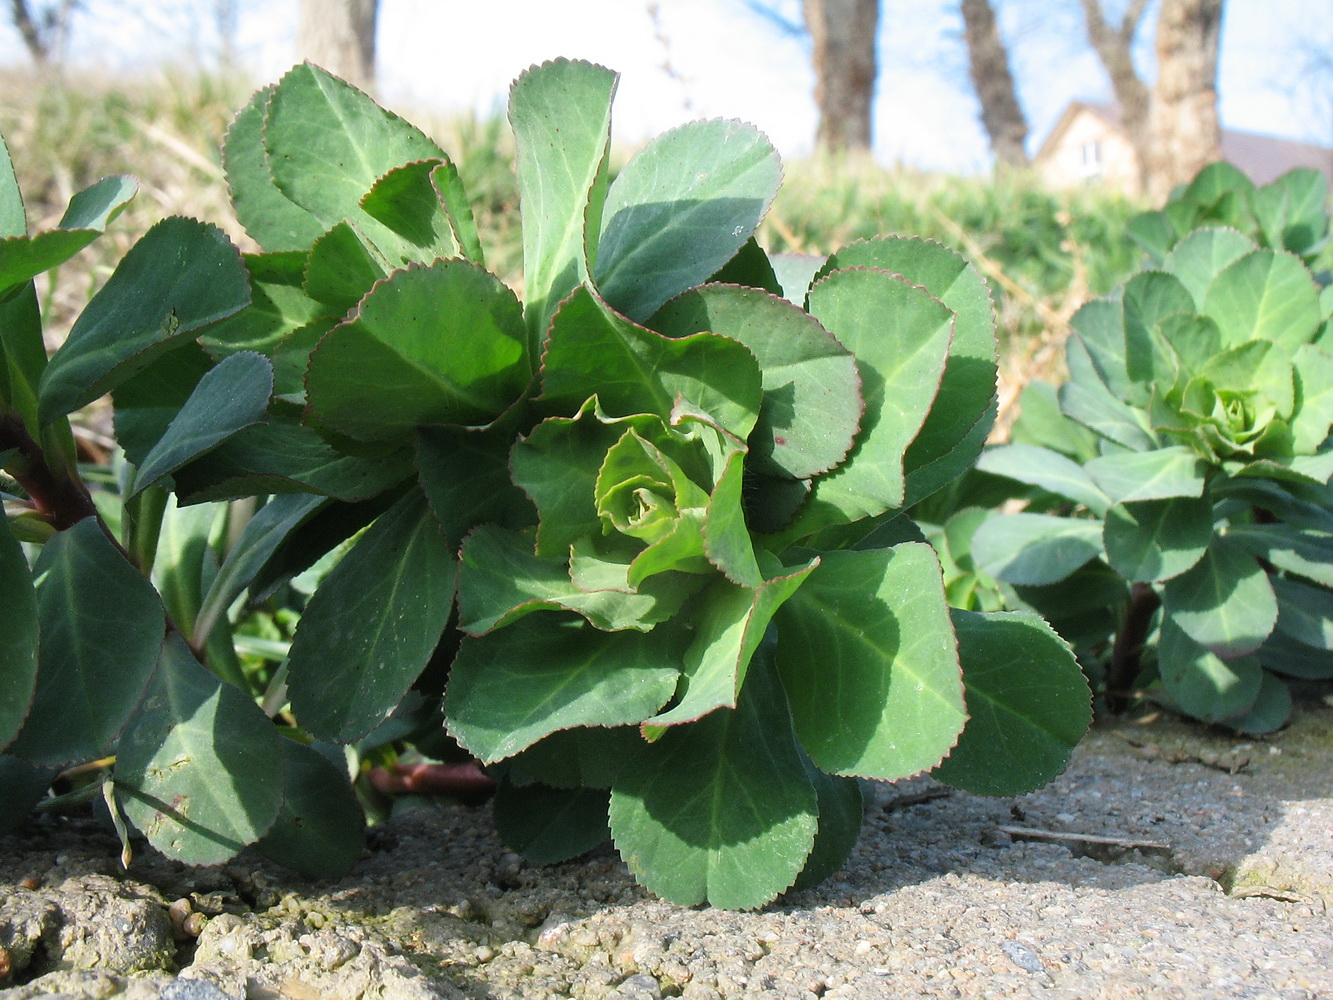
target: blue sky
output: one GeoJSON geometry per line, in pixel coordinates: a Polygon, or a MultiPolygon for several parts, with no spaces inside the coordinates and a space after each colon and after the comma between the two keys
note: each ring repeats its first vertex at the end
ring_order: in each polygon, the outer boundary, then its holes
{"type": "MultiPolygon", "coordinates": [[[[693,117],[744,118],[765,131],[786,158],[808,154],[814,133],[813,78],[806,46],[749,11],[744,0],[658,0],[655,19],[646,0],[500,0],[480,4],[455,0],[381,0],[379,64],[382,101],[411,117],[414,110],[502,111],[509,81],[529,64],[560,55],[593,59],[622,73],[614,120],[617,138],[631,144],[693,117]],[[662,70],[668,59],[677,77],[662,70]]],[[[967,77],[956,0],[883,0],[879,44],[881,70],[876,101],[876,157],[883,162],[967,172],[985,169],[989,158],[967,77]]],[[[1310,78],[1301,71],[1312,46],[1333,52],[1333,0],[1227,0],[1219,86],[1224,126],[1333,144],[1333,78],[1310,78]]],[[[1069,99],[1108,99],[1110,86],[1085,41],[1077,0],[996,0],[1032,132],[1028,146],[1034,151],[1069,99]]],[[[218,48],[208,0],[147,0],[135,5],[89,0],[88,13],[76,28],[73,61],[114,67],[207,60],[218,48]]],[[[297,0],[242,0],[238,42],[242,61],[261,83],[279,76],[293,61],[297,0]]],[[[0,64],[20,64],[24,58],[14,31],[0,31],[0,64]]],[[[799,0],[766,0],[791,16],[799,16],[799,0]]],[[[1151,76],[1151,46],[1142,45],[1142,73],[1151,76]]]]}

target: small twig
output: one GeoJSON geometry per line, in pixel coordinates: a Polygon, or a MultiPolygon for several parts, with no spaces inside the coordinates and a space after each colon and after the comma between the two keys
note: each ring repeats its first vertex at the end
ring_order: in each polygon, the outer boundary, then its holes
{"type": "Polygon", "coordinates": [[[1250,884],[1235,888],[1228,894],[1233,898],[1251,898],[1255,897],[1270,898],[1285,902],[1298,903],[1313,903],[1313,897],[1292,889],[1264,884],[1250,884]]]}
{"type": "Polygon", "coordinates": [[[650,0],[646,4],[646,12],[652,26],[655,39],[663,50],[663,61],[659,67],[671,81],[679,85],[682,93],[683,108],[688,113],[693,111],[694,106],[690,89],[690,80],[675,67],[672,57],[672,41],[665,31],[661,18],[660,4],[655,0],[650,0]]]}
{"type": "Polygon", "coordinates": [[[997,827],[998,831],[1018,840],[1036,840],[1060,843],[1073,843],[1096,847],[1130,850],[1134,849],[1167,852],[1171,850],[1170,845],[1164,842],[1056,831],[1035,828],[1002,825],[997,827]]]}
{"type": "Polygon", "coordinates": [[[1251,756],[1240,754],[1227,761],[1223,754],[1208,752],[1191,752],[1180,750],[1166,750],[1155,744],[1138,739],[1122,731],[1115,731],[1115,735],[1130,745],[1143,751],[1145,755],[1172,764],[1191,763],[1234,775],[1247,767],[1251,762],[1251,756]]]}

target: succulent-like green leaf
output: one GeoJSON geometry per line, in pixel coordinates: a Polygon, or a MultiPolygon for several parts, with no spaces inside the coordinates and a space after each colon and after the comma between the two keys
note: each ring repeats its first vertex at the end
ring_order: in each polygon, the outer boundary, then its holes
{"type": "Polygon", "coordinates": [[[507,846],[535,864],[553,864],[568,860],[595,848],[611,837],[607,818],[609,791],[601,788],[554,788],[537,782],[518,786],[507,778],[499,783],[493,802],[494,820],[497,831],[507,846]]]}
{"type": "Polygon", "coordinates": [[[805,758],[807,775],[816,789],[818,809],[818,827],[814,844],[805,865],[791,889],[800,890],[817,885],[842,869],[858,840],[864,816],[864,802],[859,779],[827,774],[817,768],[805,758]]]}
{"type": "MultiPolygon", "coordinates": [[[[182,507],[168,494],[158,530],[150,578],[158,592],[173,624],[185,635],[192,634],[203,594],[204,581],[216,571],[217,565],[209,540],[220,512],[217,506],[209,504],[182,507]]],[[[209,663],[217,674],[217,664],[209,663]]]]}
{"type": "Polygon", "coordinates": [[[1066,356],[1070,377],[1061,387],[1058,394],[1061,410],[1067,416],[1103,437],[1132,450],[1147,450],[1155,447],[1156,443],[1142,412],[1128,405],[1114,394],[1098,370],[1087,344],[1078,336],[1071,336],[1067,343],[1066,356]]]}
{"type": "Polygon", "coordinates": [[[348,221],[340,221],[314,241],[306,258],[303,286],[305,293],[328,313],[340,318],[359,303],[376,283],[390,274],[392,267],[379,250],[367,241],[363,234],[348,221]]]}
{"type": "Polygon", "coordinates": [[[7,146],[0,135],[0,238],[19,237],[27,234],[27,220],[21,193],[7,146]]]}
{"type": "MultiPolygon", "coordinates": [[[[359,502],[342,502],[323,497],[312,498],[321,502],[304,517],[293,514],[290,521],[280,518],[269,526],[283,534],[266,554],[257,543],[252,563],[248,560],[237,569],[249,569],[248,598],[251,602],[261,602],[273,596],[285,585],[333,552],[340,549],[400,500],[408,487],[404,484],[398,488],[359,502]]],[[[308,501],[311,497],[298,494],[297,498],[308,501]]],[[[284,499],[280,496],[269,500],[284,499]]]]}
{"type": "Polygon", "coordinates": [[[1248,195],[1255,190],[1255,185],[1244,172],[1234,165],[1225,161],[1218,161],[1203,168],[1189,183],[1181,195],[1181,199],[1199,206],[1216,210],[1225,200],[1238,194],[1248,195]]]}
{"type": "Polygon", "coordinates": [[[1173,446],[1145,452],[1125,452],[1105,455],[1087,462],[1083,467],[1100,489],[1116,503],[1177,497],[1201,497],[1204,487],[1206,466],[1191,449],[1181,446],[1173,446]]]}
{"type": "Polygon", "coordinates": [[[283,800],[282,749],[278,731],[249,697],[210,674],[194,658],[178,633],[168,634],[143,704],[130,720],[118,744],[114,780],[126,816],[164,855],[191,864],[217,864],[228,860],[271,828],[283,800]]]}
{"type": "MultiPolygon", "coordinates": [[[[234,316],[210,327],[199,340],[214,357],[223,357],[238,350],[254,350],[272,358],[281,343],[294,332],[322,316],[328,310],[308,295],[303,287],[308,259],[308,253],[294,251],[242,255],[251,280],[252,301],[250,305],[234,316]]],[[[280,382],[274,391],[282,393],[303,391],[303,385],[297,379],[280,382]]]]}
{"type": "Polygon", "coordinates": [[[457,166],[452,160],[447,159],[431,172],[431,182],[445,208],[453,237],[459,249],[459,254],[475,264],[485,267],[485,258],[473,212],[457,166]]]}
{"type": "Polygon", "coordinates": [[[1243,733],[1259,735],[1272,732],[1280,728],[1290,720],[1293,705],[1291,692],[1286,684],[1268,671],[1263,671],[1259,692],[1254,702],[1245,713],[1224,720],[1225,726],[1243,733]]]}
{"type": "Polygon", "coordinates": [[[316,493],[352,502],[375,497],[408,478],[413,472],[411,451],[389,449],[374,457],[350,456],[337,451],[314,432],[302,426],[276,421],[244,428],[199,459],[177,470],[173,476],[180,499],[187,503],[245,498],[261,494],[316,493]]]}
{"type": "Polygon", "coordinates": [[[290,649],[288,685],[293,709],[303,727],[321,739],[349,743],[368,734],[388,716],[425,667],[448,621],[455,589],[457,566],[420,491],[412,490],[372,525],[328,576],[306,605],[290,649]]]}
{"type": "Polygon", "coordinates": [[[1251,654],[1223,659],[1191,638],[1171,616],[1163,620],[1158,648],[1158,671],[1167,694],[1184,712],[1208,722],[1220,722],[1247,712],[1259,695],[1263,672],[1258,659],[1251,654]]]}
{"type": "Polygon", "coordinates": [[[1155,389],[1165,389],[1173,385],[1178,375],[1178,361],[1159,333],[1159,325],[1168,317],[1182,313],[1190,314],[1197,310],[1190,292],[1174,275],[1160,271],[1145,271],[1134,275],[1124,286],[1122,300],[1124,327],[1125,371],[1135,386],[1135,398],[1126,400],[1142,405],[1155,389]]]}
{"type": "MultiPolygon", "coordinates": [[[[1179,360],[1184,373],[1199,372],[1215,356],[1221,351],[1221,334],[1215,322],[1209,317],[1193,313],[1177,313],[1163,318],[1157,325],[1157,330],[1179,360]]],[[[1171,386],[1161,386],[1158,395],[1170,390],[1171,386]]]]}
{"type": "Polygon", "coordinates": [[[802,586],[779,608],[777,664],[790,701],[796,732],[815,765],[827,772],[893,780],[936,766],[954,744],[966,718],[962,681],[937,558],[927,543],[904,543],[889,549],[827,552],[802,586]]]}
{"type": "Polygon", "coordinates": [[[1280,630],[1276,630],[1255,654],[1265,668],[1289,677],[1310,680],[1325,680],[1333,678],[1333,653],[1306,645],[1295,640],[1280,630]]]}
{"type": "Polygon", "coordinates": [[[669,420],[679,397],[710,416],[727,431],[744,441],[756,426],[763,396],[760,368],[751,352],[741,342],[707,332],[679,338],[666,337],[636,324],[611,308],[583,285],[561,305],[552,322],[542,366],[542,401],[574,410],[595,394],[608,415],[619,416],[650,412],[669,420]]]}
{"type": "Polygon", "coordinates": [[[731,908],[755,908],[771,900],[794,883],[813,847],[818,825],[818,799],[792,731],[786,701],[770,664],[756,660],[736,709],[720,709],[696,722],[672,728],[629,760],[613,786],[609,813],[614,843],[635,875],[648,889],[679,905],[709,904],[731,908]]]}
{"type": "Polygon", "coordinates": [[[891,271],[924,288],[956,314],[948,358],[937,399],[904,457],[909,503],[914,502],[957,478],[975,459],[980,449],[966,445],[979,436],[973,433],[974,426],[986,416],[996,391],[997,370],[994,311],[985,281],[971,263],[950,248],[927,239],[891,236],[859,241],[838,250],[829,260],[826,269],[866,266],[891,271]]]}
{"type": "Polygon", "coordinates": [[[502,426],[486,429],[447,427],[418,429],[415,438],[415,460],[421,484],[450,547],[457,550],[467,532],[479,524],[490,523],[515,530],[536,524],[537,518],[533,502],[510,480],[509,453],[513,443],[512,428],[502,426]]]}
{"type": "Polygon", "coordinates": [[[1003,476],[1036,486],[1084,505],[1093,513],[1099,516],[1104,515],[1111,501],[1080,464],[1069,458],[1048,448],[1028,444],[1015,443],[991,448],[982,453],[976,464],[976,468],[995,475],[1003,476]]]}
{"type": "Polygon", "coordinates": [[[203,377],[215,365],[205,350],[196,343],[187,341],[152,360],[146,368],[117,386],[113,393],[115,438],[131,464],[140,466],[203,377]]]}
{"type": "Polygon", "coordinates": [[[572,581],[568,562],[534,555],[532,535],[485,524],[467,535],[461,550],[459,576],[459,628],[471,635],[482,635],[535,611],[564,609],[580,614],[597,628],[609,631],[624,629],[650,630],[657,624],[673,616],[698,585],[691,577],[675,574],[657,575],[635,588],[628,583],[628,563],[620,563],[619,579],[610,579],[603,588],[593,589],[582,581],[572,581]]]}
{"type": "Polygon", "coordinates": [[[467,261],[453,259],[399,271],[373,289],[350,319],[330,330],[311,355],[307,378],[308,402],[318,422],[358,440],[403,440],[418,426],[445,424],[479,425],[489,423],[521,396],[532,376],[520,306],[513,293],[494,276],[467,261]]]}
{"type": "Polygon", "coordinates": [[[95,240],[108,224],[133,197],[138,187],[137,181],[127,176],[112,176],[104,179],[75,195],[57,228],[28,237],[21,232],[7,235],[0,228],[0,298],[36,276],[67,261],[95,240]]]}
{"type": "Polygon", "coordinates": [[[1277,523],[1234,524],[1228,529],[1227,537],[1238,543],[1251,554],[1270,563],[1279,570],[1333,588],[1333,536],[1325,531],[1300,529],[1289,524],[1277,523]]]}
{"type": "Polygon", "coordinates": [[[799,306],[804,306],[808,291],[825,261],[824,257],[812,254],[794,253],[776,253],[769,258],[784,298],[799,306]]]}
{"type": "Polygon", "coordinates": [[[57,765],[95,758],[105,753],[140,700],[157,663],[166,623],[164,610],[154,590],[104,533],[95,518],[86,518],[46,542],[34,568],[40,635],[37,682],[32,704],[21,732],[6,752],[35,763],[57,765]]]}
{"type": "Polygon", "coordinates": [[[1128,400],[1136,390],[1127,371],[1124,304],[1118,297],[1104,297],[1087,302],[1076,311],[1070,321],[1071,328],[1078,336],[1068,341],[1067,350],[1076,354],[1069,361],[1071,378],[1092,382],[1079,377],[1081,364],[1086,356],[1086,366],[1117,400],[1128,400]]]}
{"type": "MultiPolygon", "coordinates": [[[[746,518],[744,493],[746,484],[746,450],[727,435],[717,433],[712,437],[721,445],[709,448],[711,458],[715,456],[714,486],[705,509],[705,521],[702,531],[706,558],[730,581],[748,587],[759,587],[763,578],[760,571],[746,518]]],[[[708,434],[713,428],[706,427],[701,433],[708,434]]]]}
{"type": "Polygon", "coordinates": [[[954,324],[952,311],[929,293],[888,272],[871,268],[834,271],[816,283],[809,293],[809,311],[857,358],[866,406],[857,440],[849,459],[827,476],[821,477],[795,525],[783,535],[798,540],[827,525],[852,522],[900,507],[905,499],[904,455],[936,400],[947,357],[954,324]]]}
{"type": "Polygon", "coordinates": [[[269,103],[276,89],[275,85],[260,89],[236,117],[227,132],[223,148],[223,161],[234,210],[245,231],[268,252],[305,250],[326,228],[313,213],[295,203],[277,187],[269,168],[269,156],[263,141],[265,118],[269,103]]]}
{"type": "Polygon", "coordinates": [[[1303,256],[1316,252],[1328,236],[1329,220],[1327,207],[1329,194],[1328,181],[1320,171],[1310,168],[1298,168],[1287,172],[1272,182],[1257,188],[1250,196],[1250,205],[1266,243],[1273,248],[1288,250],[1303,256]]]}
{"type": "Polygon", "coordinates": [[[359,803],[346,774],[316,749],[285,738],[281,743],[282,758],[283,800],[276,819],[257,845],[258,851],[268,858],[311,878],[333,878],[346,874],[359,858],[364,846],[364,819],[359,803]]]}
{"type": "Polygon", "coordinates": [[[1333,424],[1333,354],[1315,345],[1303,345],[1293,354],[1293,367],[1297,400],[1297,409],[1292,419],[1293,447],[1297,454],[1308,454],[1318,449],[1325,441],[1333,424]]]}
{"type": "Polygon", "coordinates": [[[433,182],[434,172],[448,160],[426,159],[405,164],[380,177],[360,204],[364,210],[400,238],[396,246],[387,247],[382,236],[378,245],[395,267],[414,262],[428,263],[434,259],[458,256],[460,249],[447,211],[433,182]]]}
{"type": "Polygon", "coordinates": [[[1200,227],[1181,239],[1166,257],[1163,264],[1165,270],[1176,276],[1189,291],[1194,301],[1193,312],[1202,311],[1207,294],[1218,274],[1233,262],[1256,249],[1254,242],[1238,230],[1221,227],[1200,227]]]}
{"type": "MultiPolygon", "coordinates": [[[[728,262],[708,279],[708,284],[738,285],[757,290],[765,291],[775,296],[783,297],[782,287],[774,270],[774,262],[760,245],[755,237],[751,236],[728,262]]],[[[803,293],[801,298],[798,305],[804,302],[803,293]]],[[[650,321],[649,325],[656,329],[656,325],[650,321]]],[[[804,287],[808,287],[808,279],[804,287]]]]}
{"type": "Polygon", "coordinates": [[[225,359],[202,378],[164,433],[144,458],[128,495],[132,496],[212,449],[239,430],[265,421],[273,385],[273,369],[269,360],[257,353],[247,351],[234,354],[225,359]]]}
{"type": "Polygon", "coordinates": [[[1276,628],[1297,641],[1318,650],[1333,651],[1333,594],[1330,590],[1274,575],[1270,580],[1279,602],[1279,610],[1276,628]]]}
{"type": "Polygon", "coordinates": [[[575,726],[615,726],[636,724],[656,714],[675,689],[684,642],[679,632],[662,626],[647,635],[636,631],[600,632],[576,616],[543,612],[526,617],[483,637],[465,637],[451,669],[445,705],[448,730],[462,745],[486,763],[513,755],[553,732],[575,726]]]}
{"type": "Polygon", "coordinates": [[[1210,502],[1199,498],[1174,497],[1163,499],[1117,503],[1106,512],[1103,542],[1107,560],[1118,573],[1129,581],[1154,582],[1169,579],[1187,571],[1202,558],[1213,535],[1213,511],[1210,502]]]}
{"type": "Polygon", "coordinates": [[[706,285],[673,298],[648,321],[649,327],[673,338],[707,331],[741,341],[756,358],[761,373],[764,398],[757,425],[749,439],[751,469],[802,480],[826,472],[840,463],[851,447],[861,418],[860,381],[855,357],[809,315],[765,291],[733,285],[706,285]]]}
{"type": "Polygon", "coordinates": [[[443,151],[419,129],[376,105],[368,96],[308,62],[292,69],[280,80],[267,103],[261,136],[274,186],[284,195],[319,220],[324,230],[347,218],[365,228],[373,242],[380,226],[360,205],[379,179],[397,167],[419,160],[444,158],[443,151]]]}
{"type": "Polygon", "coordinates": [[[780,158],[766,138],[751,126],[735,121],[712,120],[688,123],[655,138],[629,161],[608,190],[594,264],[595,284],[602,297],[619,312],[641,323],[669,299],[706,280],[729,261],[751,236],[777,193],[781,175],[780,158]]]}
{"type": "Polygon", "coordinates": [[[1219,273],[1208,293],[1203,311],[1217,322],[1222,333],[1224,346],[1234,346],[1255,339],[1269,339],[1292,352],[1315,338],[1320,326],[1318,291],[1312,276],[1298,257],[1286,252],[1262,249],[1240,258],[1219,273]]]}
{"type": "MultiPolygon", "coordinates": [[[[1324,491],[1317,488],[1311,490],[1295,482],[1286,483],[1245,476],[1227,478],[1219,477],[1209,485],[1210,495],[1219,498],[1233,499],[1269,512],[1292,528],[1333,536],[1333,512],[1328,508],[1324,491]]],[[[1244,525],[1247,530],[1252,526],[1244,525]]]]}
{"type": "Polygon", "coordinates": [[[37,600],[28,564],[21,547],[11,532],[6,518],[0,516],[0,594],[4,595],[0,603],[0,748],[6,746],[19,731],[31,703],[37,676],[39,631],[37,600]]]}
{"type": "Polygon", "coordinates": [[[1255,651],[1272,631],[1278,615],[1277,601],[1267,575],[1257,561],[1237,544],[1220,535],[1212,540],[1202,559],[1189,571],[1166,582],[1161,593],[1165,615],[1195,642],[1216,656],[1233,659],[1255,651]]]}
{"type": "Polygon", "coordinates": [[[1016,795],[1041,787],[1062,772],[1092,720],[1091,692],[1069,645],[1037,615],[1021,611],[986,614],[950,609],[966,691],[968,719],[956,746],[932,774],[944,782],[977,794],[1016,795]]]}
{"type": "Polygon", "coordinates": [[[612,102],[619,76],[606,68],[579,61],[559,59],[528,69],[511,86],[508,116],[516,139],[518,180],[523,219],[525,313],[535,357],[557,306],[587,276],[590,249],[584,239],[599,231],[605,193],[612,102]]]}
{"type": "Polygon", "coordinates": [[[651,726],[670,726],[695,720],[718,708],[734,708],[751,660],[764,637],[775,612],[804,582],[817,564],[814,559],[798,569],[770,565],[770,572],[760,588],[748,588],[720,578],[699,596],[699,614],[694,620],[694,636],[684,655],[680,684],[674,704],[666,711],[647,721],[651,726]]]}
{"type": "Polygon", "coordinates": [[[1044,447],[1082,462],[1098,454],[1098,437],[1088,429],[1061,413],[1057,387],[1047,382],[1035,379],[1028,382],[1020,394],[1018,402],[1019,415],[1010,432],[1010,442],[1044,447]]]}
{"type": "Polygon", "coordinates": [[[1099,522],[1082,518],[1069,518],[1037,513],[1022,512],[1010,515],[996,515],[981,524],[973,536],[972,553],[977,566],[993,576],[1014,584],[1035,585],[1052,584],[1064,579],[1086,563],[1102,554],[1102,526],[1099,522]]]}
{"type": "MultiPolygon", "coordinates": [[[[38,427],[38,388],[41,376],[48,362],[43,333],[41,310],[34,282],[29,282],[26,286],[12,293],[6,298],[0,297],[0,327],[5,331],[0,340],[0,408],[13,415],[29,428],[38,427]]],[[[67,443],[63,451],[73,462],[74,448],[69,430],[67,426],[61,428],[67,443]]]]}
{"type": "Polygon", "coordinates": [[[175,216],[156,224],[133,246],[76,321],[65,343],[56,351],[42,376],[40,388],[40,420],[44,423],[85,405],[147,367],[156,356],[247,306],[250,300],[249,283],[239,252],[217,227],[175,216]]]}
{"type": "Polygon", "coordinates": [[[1127,234],[1146,252],[1154,264],[1161,265],[1177,239],[1178,234],[1165,211],[1150,211],[1137,214],[1129,220],[1126,229],[1127,234]]]}

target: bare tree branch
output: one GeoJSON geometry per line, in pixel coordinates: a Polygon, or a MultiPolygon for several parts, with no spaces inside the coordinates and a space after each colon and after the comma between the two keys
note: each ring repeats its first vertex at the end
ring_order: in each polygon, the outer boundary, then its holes
{"type": "Polygon", "coordinates": [[[797,38],[803,38],[807,36],[807,31],[803,21],[791,19],[774,6],[761,0],[741,0],[744,6],[753,13],[761,17],[785,35],[797,38]]]}

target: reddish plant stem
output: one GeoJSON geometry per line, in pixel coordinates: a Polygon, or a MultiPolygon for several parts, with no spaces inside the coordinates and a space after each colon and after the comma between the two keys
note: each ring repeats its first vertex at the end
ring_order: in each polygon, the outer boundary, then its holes
{"type": "Polygon", "coordinates": [[[10,415],[0,415],[0,453],[12,448],[17,450],[21,459],[8,470],[24,489],[38,510],[48,515],[53,526],[58,530],[64,530],[87,517],[96,515],[97,511],[91,497],[78,479],[59,476],[51,468],[41,447],[28,433],[23,424],[10,415]]]}
{"type": "Polygon", "coordinates": [[[1139,672],[1141,656],[1155,612],[1160,605],[1160,598],[1150,584],[1137,582],[1132,584],[1130,597],[1114,640],[1106,687],[1108,706],[1113,713],[1120,714],[1128,707],[1135,678],[1139,672]]]}

